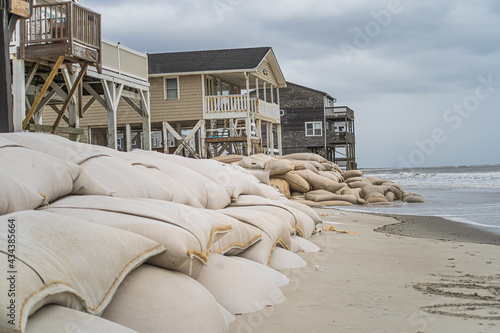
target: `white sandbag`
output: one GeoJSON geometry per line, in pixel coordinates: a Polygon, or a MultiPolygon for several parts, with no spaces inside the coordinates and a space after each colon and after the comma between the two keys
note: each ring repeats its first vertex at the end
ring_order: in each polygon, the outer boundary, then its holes
{"type": "Polygon", "coordinates": [[[94,196],[68,196],[53,203],[46,210],[70,216],[82,215],[81,218],[91,222],[99,223],[134,232],[163,244],[168,248],[168,252],[150,260],[150,263],[169,269],[180,271],[186,274],[193,275],[197,273],[202,266],[208,262],[210,246],[231,230],[231,226],[227,225],[208,214],[206,210],[175,203],[150,199],[129,199],[94,196]],[[118,213],[119,215],[106,214],[102,212],[118,213]],[[82,208],[89,212],[81,212],[82,208]]]}
{"type": "Polygon", "coordinates": [[[191,193],[202,206],[209,209],[221,209],[230,204],[231,198],[224,187],[196,172],[190,169],[184,167],[160,157],[163,155],[153,152],[139,150],[135,150],[126,157],[131,161],[140,162],[151,164],[159,168],[160,170],[181,183],[188,192],[191,193]]]}
{"type": "Polygon", "coordinates": [[[242,252],[262,239],[262,231],[256,227],[238,220],[229,216],[213,210],[206,210],[206,213],[212,216],[224,225],[228,225],[233,226],[231,230],[221,238],[210,245],[209,250],[212,253],[234,256],[242,252]]]}
{"type": "Polygon", "coordinates": [[[76,164],[63,161],[27,148],[19,147],[11,147],[5,146],[0,149],[0,167],[13,178],[35,192],[40,194],[45,197],[47,202],[51,202],[62,196],[72,193],[73,189],[73,183],[78,177],[80,173],[80,169],[76,164]]]}
{"type": "Polygon", "coordinates": [[[274,200],[278,200],[282,198],[286,199],[286,196],[282,193],[276,188],[270,185],[263,184],[259,184],[259,186],[261,190],[264,195],[264,197],[270,199],[274,200]]]}
{"type": "Polygon", "coordinates": [[[168,189],[172,193],[172,197],[170,201],[187,205],[198,208],[202,208],[201,203],[193,196],[177,181],[165,173],[164,173],[157,168],[141,164],[133,164],[133,166],[150,177],[156,182],[162,186],[168,189]]]}
{"type": "MultiPolygon", "coordinates": [[[[24,330],[28,317],[44,305],[52,303],[97,315],[101,313],[108,304],[122,281],[127,274],[148,259],[164,251],[164,247],[158,243],[132,233],[92,224],[83,221],[41,211],[24,211],[2,216],[4,220],[10,223],[14,220],[16,241],[15,248],[15,260],[11,268],[18,272],[15,279],[16,291],[16,320],[14,325],[9,324],[5,315],[0,321],[0,331],[8,333],[24,330]]],[[[0,259],[6,263],[9,245],[8,229],[6,225],[0,232],[0,259]]],[[[11,301],[3,295],[0,299],[0,308],[6,310],[11,301]]],[[[1,290],[8,290],[11,282],[4,277],[0,281],[1,290]]]]}
{"type": "Polygon", "coordinates": [[[303,170],[309,170],[317,174],[319,174],[319,172],[317,168],[310,162],[312,161],[293,160],[289,160],[293,163],[295,172],[296,171],[303,170]]]}
{"type": "Polygon", "coordinates": [[[351,170],[343,172],[343,175],[346,180],[352,177],[363,177],[363,172],[360,170],[351,170]]]}
{"type": "Polygon", "coordinates": [[[158,154],[163,158],[192,170],[202,175],[220,185],[224,187],[228,193],[232,198],[237,198],[240,194],[263,195],[258,186],[258,182],[254,177],[243,171],[237,166],[230,165],[215,161],[216,160],[196,159],[192,159],[175,155],[158,154]]]}
{"type": "Polygon", "coordinates": [[[252,156],[246,156],[237,163],[240,166],[246,169],[253,169],[264,170],[266,162],[260,159],[258,159],[252,156]]]}
{"type": "Polygon", "coordinates": [[[273,251],[270,262],[269,267],[277,270],[292,269],[299,268],[307,266],[307,262],[299,256],[291,251],[276,247],[273,251]]]}
{"type": "Polygon", "coordinates": [[[278,218],[266,213],[255,211],[250,207],[230,207],[218,211],[219,212],[237,219],[242,222],[247,223],[258,228],[262,231],[262,239],[251,247],[250,247],[238,255],[265,265],[269,264],[272,251],[277,245],[288,249],[291,244],[291,240],[290,227],[284,224],[284,222],[278,218]]]}
{"type": "Polygon", "coordinates": [[[203,268],[200,274],[196,279],[199,282],[210,292],[221,305],[231,313],[235,315],[255,312],[261,310],[266,307],[281,303],[285,300],[285,296],[268,275],[248,264],[222,255],[213,254],[207,266],[203,268]]]}
{"type": "Polygon", "coordinates": [[[319,215],[310,207],[304,204],[290,200],[282,199],[284,200],[280,200],[281,203],[287,206],[300,210],[311,218],[315,224],[316,225],[322,222],[322,221],[319,215]]]}
{"type": "Polygon", "coordinates": [[[286,223],[288,223],[292,229],[292,233],[300,235],[302,237],[309,238],[312,234],[315,224],[311,217],[310,217],[301,210],[284,204],[280,201],[272,200],[262,197],[247,195],[239,196],[238,200],[232,203],[230,207],[252,207],[257,210],[269,213],[279,218],[286,223]]]}
{"type": "Polygon", "coordinates": [[[282,287],[287,285],[290,283],[290,279],[285,275],[281,273],[276,270],[264,265],[251,260],[246,259],[239,256],[231,256],[232,259],[241,261],[248,265],[250,265],[254,268],[265,274],[272,279],[273,283],[278,287],[282,287]]]}
{"type": "Polygon", "coordinates": [[[56,332],[63,333],[85,332],[94,333],[136,333],[138,332],[97,316],[78,311],[65,307],[54,305],[46,305],[31,316],[29,318],[26,328],[26,333],[52,333],[56,332]]]}
{"type": "Polygon", "coordinates": [[[320,251],[320,248],[316,245],[310,241],[304,238],[294,235],[292,235],[292,245],[290,249],[290,251],[294,252],[295,253],[301,252],[310,253],[315,253],[320,251]]]}
{"type": "Polygon", "coordinates": [[[253,176],[261,183],[268,185],[270,185],[270,175],[269,171],[262,170],[244,169],[243,170],[249,174],[253,176]]]}
{"type": "Polygon", "coordinates": [[[2,215],[18,211],[34,209],[42,205],[45,201],[44,197],[10,176],[5,170],[0,167],[0,215],[2,215]]]}
{"type": "Polygon", "coordinates": [[[157,182],[147,175],[139,171],[128,163],[115,157],[101,155],[101,156],[91,158],[80,163],[80,166],[101,183],[108,188],[116,192],[116,196],[124,198],[151,198],[163,200],[171,200],[173,196],[171,191],[157,182]]]}
{"type": "Polygon", "coordinates": [[[227,320],[218,303],[208,290],[195,280],[183,274],[147,265],[143,265],[128,275],[116,293],[113,299],[103,313],[101,317],[140,332],[155,333],[173,332],[180,333],[203,332],[211,333],[228,332],[227,320]]]}

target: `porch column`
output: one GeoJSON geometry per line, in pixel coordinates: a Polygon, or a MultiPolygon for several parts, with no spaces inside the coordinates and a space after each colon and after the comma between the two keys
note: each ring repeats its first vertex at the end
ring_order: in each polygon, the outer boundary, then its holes
{"type": "Polygon", "coordinates": [[[25,64],[24,60],[16,59],[12,59],[13,69],[13,128],[14,132],[22,132],[22,124],[24,119],[26,115],[26,98],[25,75],[25,64]]]}
{"type": "Polygon", "coordinates": [[[256,93],[256,98],[259,99],[259,78],[257,77],[255,77],[256,93]]]}
{"type": "MultiPolygon", "coordinates": [[[[80,114],[78,107],[78,105],[73,101],[72,100],[68,106],[68,111],[69,127],[78,128],[79,128],[80,114]]],[[[76,134],[71,134],[70,133],[69,138],[71,141],[80,142],[80,135],[76,134]]],[[[40,114],[42,113],[40,110],[40,114]]]]}
{"type": "Polygon", "coordinates": [[[150,151],[151,149],[151,129],[150,106],[150,100],[148,91],[141,91],[140,93],[141,97],[140,108],[141,106],[143,125],[142,124],[143,135],[143,149],[150,151]]]}
{"type": "Polygon", "coordinates": [[[206,140],[206,120],[203,120],[203,123],[200,129],[201,131],[200,135],[201,147],[201,158],[207,158],[207,153],[206,140]]]}
{"type": "Polygon", "coordinates": [[[266,122],[266,151],[267,155],[271,155],[270,138],[271,127],[269,122],[266,122]]]}
{"type": "Polygon", "coordinates": [[[275,147],[274,140],[273,129],[274,131],[273,125],[274,124],[270,123],[270,132],[269,134],[270,140],[271,156],[275,157],[275,147]]]}
{"type": "Polygon", "coordinates": [[[128,152],[132,151],[132,135],[131,126],[128,122],[125,126],[125,151],[128,152]]]}
{"type": "Polygon", "coordinates": [[[267,102],[267,90],[266,81],[264,81],[263,87],[264,101],[267,102]]]}
{"type": "Polygon", "coordinates": [[[164,123],[163,125],[162,123],[162,144],[164,152],[164,154],[168,154],[169,152],[169,145],[168,134],[168,130],[164,123]]]}
{"type": "Polygon", "coordinates": [[[270,89],[271,95],[271,103],[274,103],[274,93],[273,89],[274,89],[273,85],[271,83],[271,91],[270,89]]]}
{"type": "Polygon", "coordinates": [[[246,80],[246,86],[247,110],[246,125],[247,147],[247,156],[250,156],[252,151],[252,146],[251,125],[251,118],[250,97],[250,87],[249,76],[247,72],[244,73],[246,80]]]}
{"type": "Polygon", "coordinates": [[[278,156],[282,156],[282,134],[281,123],[277,124],[277,132],[278,150],[278,156]]]}
{"type": "Polygon", "coordinates": [[[117,111],[118,105],[121,95],[123,91],[123,84],[119,85],[118,91],[114,82],[107,81],[101,80],[102,85],[104,89],[107,107],[108,139],[108,147],[112,148],[116,150],[117,148],[117,111]]]}

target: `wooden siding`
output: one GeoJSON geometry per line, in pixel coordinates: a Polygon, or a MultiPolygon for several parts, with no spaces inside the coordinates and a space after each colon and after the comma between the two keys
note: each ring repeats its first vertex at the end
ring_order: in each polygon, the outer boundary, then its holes
{"type": "Polygon", "coordinates": [[[188,121],[199,120],[203,118],[202,85],[201,75],[178,76],[179,82],[179,100],[165,100],[164,87],[164,78],[149,78],[150,86],[151,116],[151,122],[170,121],[188,121]]]}
{"type": "Polygon", "coordinates": [[[261,64],[258,69],[256,73],[252,73],[260,79],[258,80],[263,80],[268,82],[276,87],[278,86],[278,82],[276,78],[276,76],[271,67],[267,59],[265,59],[261,64]],[[268,75],[263,74],[265,69],[268,73],[268,75]]]}

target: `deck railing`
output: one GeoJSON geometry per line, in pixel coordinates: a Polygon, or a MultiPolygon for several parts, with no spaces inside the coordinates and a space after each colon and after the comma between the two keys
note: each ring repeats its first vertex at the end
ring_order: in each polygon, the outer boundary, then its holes
{"type": "Polygon", "coordinates": [[[147,54],[139,52],[123,46],[119,43],[103,40],[101,44],[102,52],[102,68],[124,75],[135,77],[145,81],[148,81],[148,63],[147,54]]]}
{"type": "Polygon", "coordinates": [[[256,98],[250,98],[249,103],[247,103],[247,96],[243,95],[223,95],[221,96],[205,96],[205,107],[207,118],[228,118],[240,116],[247,113],[248,110],[253,113],[257,114],[259,113],[263,115],[274,117],[279,121],[280,117],[279,105],[260,100],[256,98]]]}
{"type": "Polygon", "coordinates": [[[331,117],[346,117],[350,119],[354,119],[354,111],[349,108],[345,106],[339,106],[337,107],[327,107],[326,110],[326,116],[331,117]]]}
{"type": "Polygon", "coordinates": [[[71,2],[61,2],[63,3],[45,4],[34,5],[31,17],[24,21],[24,27],[22,37],[22,43],[26,46],[53,43],[71,42],[76,42],[84,46],[94,49],[99,50],[101,46],[101,15],[71,2]]]}

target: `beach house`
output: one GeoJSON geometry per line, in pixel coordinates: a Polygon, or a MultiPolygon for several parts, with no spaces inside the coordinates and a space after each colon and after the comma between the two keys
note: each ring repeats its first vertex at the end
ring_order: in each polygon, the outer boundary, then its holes
{"type": "Polygon", "coordinates": [[[303,152],[311,152],[320,154],[329,160],[348,170],[356,168],[355,161],[354,111],[344,106],[334,106],[336,99],[328,93],[293,83],[287,81],[287,87],[281,90],[281,117],[283,148],[283,154],[287,154],[303,152]]]}

